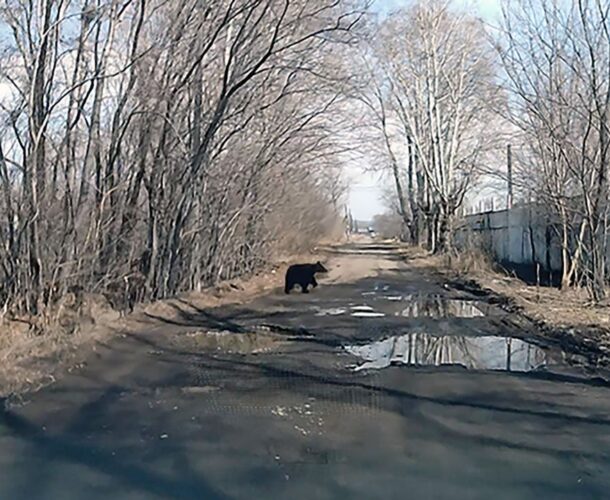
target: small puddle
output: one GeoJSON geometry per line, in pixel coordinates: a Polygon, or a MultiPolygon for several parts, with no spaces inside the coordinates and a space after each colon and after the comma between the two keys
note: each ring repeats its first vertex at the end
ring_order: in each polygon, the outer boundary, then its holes
{"type": "Polygon", "coordinates": [[[383,317],[386,315],[380,312],[376,312],[373,307],[366,305],[358,305],[350,307],[351,311],[351,317],[368,318],[376,318],[383,317]]]}
{"type": "Polygon", "coordinates": [[[190,332],[185,335],[197,348],[234,354],[257,354],[275,351],[289,342],[289,339],[269,333],[252,332],[238,333],[227,331],[197,331],[195,332],[190,332]]]}
{"type": "Polygon", "coordinates": [[[383,313],[371,311],[356,311],[351,314],[352,317],[367,318],[378,318],[383,317],[386,315],[383,313]]]}
{"type": "Polygon", "coordinates": [[[346,309],[344,308],[338,307],[340,308],[335,308],[317,309],[315,316],[321,317],[324,316],[337,316],[342,315],[346,313],[346,309]]]}
{"type": "Polygon", "coordinates": [[[480,307],[481,304],[475,301],[460,299],[450,299],[440,296],[408,295],[398,299],[396,296],[386,297],[386,300],[395,301],[401,300],[406,303],[406,307],[397,314],[402,317],[415,318],[424,317],[441,318],[445,317],[466,318],[482,317],[486,315],[480,307]]]}
{"type": "Polygon", "coordinates": [[[475,337],[453,336],[435,336],[427,334],[416,333],[396,336],[364,345],[345,346],[347,352],[365,361],[352,369],[356,371],[387,368],[392,365],[427,366],[460,365],[470,369],[485,370],[496,370],[522,372],[537,370],[546,366],[549,361],[548,352],[534,345],[515,338],[493,336],[475,337]]]}
{"type": "Polygon", "coordinates": [[[355,312],[369,311],[373,311],[374,310],[373,307],[366,305],[357,305],[355,306],[351,306],[350,309],[355,312]]]}

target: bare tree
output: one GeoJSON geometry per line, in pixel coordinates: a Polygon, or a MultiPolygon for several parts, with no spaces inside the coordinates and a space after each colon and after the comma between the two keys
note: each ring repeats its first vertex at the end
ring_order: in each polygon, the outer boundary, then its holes
{"type": "Polygon", "coordinates": [[[0,21],[8,34],[1,41],[0,75],[2,140],[0,150],[0,300],[14,311],[40,312],[73,285],[99,292],[119,291],[127,302],[159,298],[253,271],[280,250],[289,252],[326,235],[334,224],[340,187],[334,166],[340,147],[333,139],[338,124],[331,118],[343,98],[339,89],[343,75],[333,63],[342,47],[351,42],[353,28],[363,15],[362,6],[333,0],[213,0],[204,4],[196,0],[168,2],[161,0],[6,0],[0,10],[0,21]]]}
{"type": "Polygon", "coordinates": [[[492,50],[480,21],[450,9],[449,1],[420,2],[395,14],[381,23],[372,43],[374,79],[366,101],[379,121],[396,187],[400,209],[415,241],[420,242],[424,228],[428,245],[434,251],[451,251],[454,217],[492,142],[492,138],[486,126],[492,115],[492,105],[497,96],[492,50]]]}
{"type": "Polygon", "coordinates": [[[524,178],[542,205],[551,208],[551,217],[556,220],[562,248],[563,273],[562,284],[566,288],[582,276],[594,300],[601,300],[605,294],[608,202],[608,168],[610,112],[610,54],[609,4],[598,0],[582,0],[574,3],[510,2],[505,5],[503,27],[498,46],[513,97],[509,110],[510,118],[524,133],[530,167],[524,174],[524,178]]]}

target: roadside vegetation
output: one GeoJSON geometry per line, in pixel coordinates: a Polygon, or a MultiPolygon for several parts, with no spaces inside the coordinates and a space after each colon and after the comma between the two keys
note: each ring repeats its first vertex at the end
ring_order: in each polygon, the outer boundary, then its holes
{"type": "Polygon", "coordinates": [[[353,42],[352,31],[364,13],[357,3],[322,0],[215,0],[211,2],[150,0],[6,0],[0,9],[0,133],[0,318],[34,318],[51,314],[67,298],[78,302],[87,293],[103,294],[116,309],[210,286],[227,279],[250,274],[279,255],[297,253],[336,233],[343,185],[338,167],[337,113],[345,99],[339,84],[346,76],[337,61],[340,48],[353,42]]]}
{"type": "Polygon", "coordinates": [[[587,303],[604,304],[608,282],[608,251],[610,126],[610,3],[600,0],[569,2],[505,0],[500,20],[492,26],[450,0],[415,1],[388,15],[375,15],[366,0],[7,0],[0,3],[0,328],[0,360],[9,364],[17,349],[46,338],[82,332],[84,325],[103,322],[135,306],[202,290],[261,272],[271,263],[304,253],[321,241],[332,241],[344,235],[345,185],[341,169],[347,162],[363,160],[390,177],[394,188],[388,204],[391,212],[376,219],[382,237],[396,236],[435,255],[445,255],[469,272],[489,261],[482,246],[467,254],[459,237],[468,201],[487,179],[508,185],[507,203],[535,205],[562,248],[561,294],[573,293],[587,303]],[[507,143],[512,145],[510,168],[506,164],[507,143]]]}
{"type": "Polygon", "coordinates": [[[6,0],[0,4],[0,307],[0,385],[9,380],[40,381],[50,365],[72,355],[77,346],[96,337],[95,325],[106,325],[139,303],[148,303],[191,292],[215,293],[218,284],[270,270],[270,265],[307,252],[320,241],[343,235],[341,198],[344,190],[339,161],[347,146],[339,139],[345,123],[341,118],[347,97],[342,87],[351,75],[341,62],[343,49],[352,45],[364,13],[364,2],[325,0],[6,0]]]}
{"type": "Polygon", "coordinates": [[[589,367],[610,366],[610,307],[593,307],[588,293],[585,289],[573,287],[567,290],[553,287],[528,284],[495,262],[491,255],[477,247],[471,247],[452,254],[432,254],[423,248],[410,246],[406,256],[409,266],[429,275],[435,280],[443,282],[446,286],[493,304],[512,314],[506,328],[516,328],[533,336],[540,336],[546,341],[558,346],[565,352],[579,356],[575,361],[589,367]]]}
{"type": "Polygon", "coordinates": [[[528,205],[545,224],[548,239],[557,242],[561,263],[561,289],[568,294],[572,289],[585,290],[590,303],[603,304],[608,288],[608,247],[610,139],[610,3],[600,0],[561,2],[515,0],[503,2],[500,17],[493,22],[480,19],[451,1],[416,2],[370,25],[367,43],[358,53],[363,77],[353,94],[365,114],[374,165],[392,179],[395,189],[389,208],[402,219],[402,229],[395,234],[434,253],[455,253],[463,243],[458,237],[468,204],[486,184],[499,185],[504,207],[528,205]]]}

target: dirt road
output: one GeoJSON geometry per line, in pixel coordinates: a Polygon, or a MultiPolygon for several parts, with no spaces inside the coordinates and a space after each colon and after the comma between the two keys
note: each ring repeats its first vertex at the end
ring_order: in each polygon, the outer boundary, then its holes
{"type": "Polygon", "coordinates": [[[446,288],[412,269],[386,247],[364,246],[346,247],[331,260],[332,272],[311,295],[284,295],[281,290],[244,305],[202,311],[184,302],[175,319],[151,318],[147,328],[103,345],[84,367],[0,414],[0,499],[193,498],[329,499],[342,498],[541,499],[608,498],[610,487],[610,391],[605,383],[568,364],[564,353],[528,342],[528,332],[509,330],[502,311],[446,288]]]}

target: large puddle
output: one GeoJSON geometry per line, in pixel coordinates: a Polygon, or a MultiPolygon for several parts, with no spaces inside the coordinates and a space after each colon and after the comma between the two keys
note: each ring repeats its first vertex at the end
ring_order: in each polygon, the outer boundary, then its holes
{"type": "Polygon", "coordinates": [[[474,318],[486,316],[489,312],[489,306],[483,302],[471,300],[448,298],[438,295],[410,294],[401,295],[397,294],[390,294],[387,285],[383,287],[376,285],[375,290],[370,292],[362,292],[363,300],[370,303],[358,304],[350,304],[346,307],[336,307],[322,308],[314,305],[315,316],[339,316],[348,314],[353,317],[364,318],[381,318],[387,314],[407,318],[474,318]],[[371,304],[375,305],[383,310],[376,310],[371,304]]]}
{"type": "Polygon", "coordinates": [[[474,301],[459,299],[449,299],[441,296],[429,295],[414,295],[403,296],[388,296],[387,300],[403,302],[404,306],[399,313],[400,316],[411,318],[425,317],[440,318],[452,317],[459,318],[468,318],[481,317],[485,315],[480,304],[474,301]]]}
{"type": "Polygon", "coordinates": [[[362,363],[354,367],[355,371],[386,368],[391,365],[428,366],[460,365],[470,369],[485,370],[499,370],[519,372],[533,371],[545,367],[549,361],[547,352],[536,346],[515,338],[509,338],[494,336],[475,337],[453,336],[436,336],[419,333],[415,333],[389,338],[364,345],[345,346],[347,352],[361,359],[362,363]]]}

